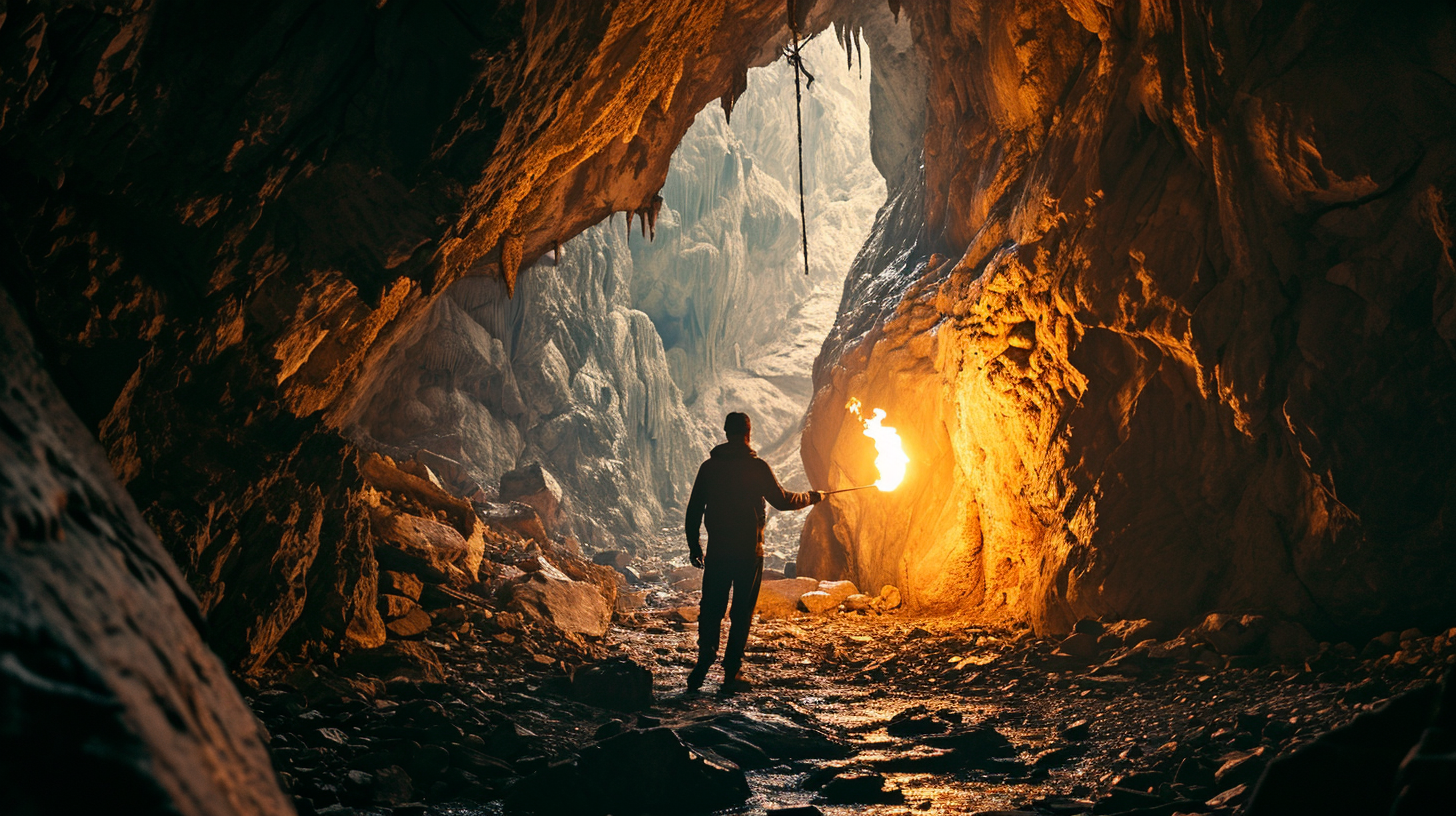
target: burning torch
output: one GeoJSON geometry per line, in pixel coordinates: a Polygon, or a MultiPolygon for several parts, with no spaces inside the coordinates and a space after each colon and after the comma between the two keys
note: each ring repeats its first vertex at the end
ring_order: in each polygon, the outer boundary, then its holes
{"type": "Polygon", "coordinates": [[[860,401],[853,397],[845,407],[864,423],[864,435],[874,440],[877,455],[875,463],[880,477],[874,484],[824,491],[824,495],[862,490],[875,487],[884,492],[893,491],[903,480],[909,460],[903,449],[902,442],[895,428],[881,425],[887,414],[883,409],[873,409],[871,418],[865,419],[862,414],[860,401]]]}

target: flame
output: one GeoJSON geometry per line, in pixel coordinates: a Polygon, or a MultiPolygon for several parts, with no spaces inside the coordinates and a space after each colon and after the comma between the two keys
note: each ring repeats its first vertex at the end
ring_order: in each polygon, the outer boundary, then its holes
{"type": "Polygon", "coordinates": [[[895,490],[903,480],[909,460],[903,449],[902,442],[895,428],[881,425],[887,413],[879,408],[873,409],[871,418],[865,420],[861,412],[861,401],[853,397],[845,407],[864,422],[864,435],[874,440],[877,455],[875,463],[880,475],[880,479],[874,483],[882,491],[886,492],[895,490]]]}

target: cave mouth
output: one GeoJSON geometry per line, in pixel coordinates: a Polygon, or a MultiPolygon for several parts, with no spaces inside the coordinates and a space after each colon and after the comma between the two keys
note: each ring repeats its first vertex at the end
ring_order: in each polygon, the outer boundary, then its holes
{"type": "MultiPolygon", "coordinates": [[[[493,276],[467,277],[447,289],[412,346],[403,350],[355,430],[361,445],[429,468],[455,492],[483,500],[514,499],[521,469],[538,467],[560,492],[561,514],[552,514],[551,535],[574,540],[590,555],[624,551],[655,568],[686,563],[679,523],[696,466],[721,439],[724,415],[743,410],[753,418],[755,444],[789,490],[810,490],[797,444],[813,390],[813,362],[833,324],[847,274],[886,197],[886,184],[871,154],[871,64],[858,33],[841,24],[803,42],[803,63],[814,79],[802,88],[802,133],[796,121],[794,71],[786,56],[750,71],[732,105],[715,100],[702,109],[674,150],[658,203],[641,211],[613,214],[521,271],[512,293],[493,276]],[[800,240],[800,148],[809,252],[806,275],[800,240]]],[[[804,512],[773,513],[766,530],[766,566],[779,571],[795,559],[804,512]]]]}

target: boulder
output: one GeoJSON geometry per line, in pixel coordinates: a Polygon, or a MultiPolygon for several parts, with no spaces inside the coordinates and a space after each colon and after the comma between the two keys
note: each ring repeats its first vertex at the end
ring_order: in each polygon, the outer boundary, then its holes
{"type": "Polygon", "coordinates": [[[627,591],[619,592],[616,599],[615,608],[617,613],[630,613],[643,608],[646,603],[648,592],[644,591],[627,591]]]}
{"type": "Polygon", "coordinates": [[[632,554],[624,550],[605,550],[594,554],[591,559],[593,563],[618,569],[628,568],[633,560],[632,554]]]}
{"type": "Polygon", "coordinates": [[[724,712],[698,717],[676,728],[683,740],[694,746],[713,747],[728,739],[749,744],[775,762],[794,761],[814,759],[837,759],[849,756],[854,750],[848,743],[824,731],[798,724],[779,716],[757,711],[752,717],[738,712],[724,712]]]}
{"type": "Polygon", "coordinates": [[[818,586],[818,590],[824,592],[829,595],[834,607],[839,606],[844,600],[852,595],[859,594],[859,590],[852,581],[843,580],[841,581],[821,581],[818,586]]]}
{"type": "Polygon", "coordinates": [[[879,597],[880,605],[886,609],[894,609],[899,607],[902,603],[901,594],[897,587],[887,584],[882,587],[879,597]]]}
{"type": "Polygon", "coordinates": [[[484,502],[473,504],[476,514],[485,523],[541,543],[549,542],[550,538],[538,513],[534,507],[518,502],[484,502]]]}
{"type": "Polygon", "coordinates": [[[1092,635],[1095,638],[1100,638],[1105,632],[1105,625],[1100,621],[1094,619],[1084,618],[1078,621],[1073,627],[1073,633],[1092,635]]]}
{"type": "Polygon", "coordinates": [[[507,583],[500,592],[503,601],[512,608],[537,619],[551,624],[564,631],[594,637],[603,637],[611,621],[611,609],[596,586],[568,578],[558,570],[549,567],[522,576],[507,583]]]}
{"type": "Polygon", "coordinates": [[[444,669],[432,649],[416,641],[389,640],[381,647],[357,652],[345,658],[341,668],[385,681],[400,679],[422,682],[445,682],[444,669]]]}
{"type": "Polygon", "coordinates": [[[799,601],[806,592],[817,591],[819,582],[811,578],[796,578],[777,581],[766,581],[761,584],[755,610],[761,618],[781,618],[792,617],[800,614],[799,601]]]}
{"type": "Polygon", "coordinates": [[[825,784],[821,791],[823,800],[832,804],[897,804],[905,801],[903,793],[900,789],[892,785],[887,786],[887,780],[882,774],[873,772],[850,772],[835,777],[825,784]]]}
{"type": "Polygon", "coordinates": [[[854,612],[867,611],[872,608],[872,604],[875,599],[871,596],[862,593],[852,595],[844,599],[842,605],[846,612],[854,612]]]}
{"type": "Polygon", "coordinates": [[[654,703],[652,671],[628,658],[622,656],[579,668],[571,675],[571,694],[574,699],[598,707],[621,711],[638,711],[650,708],[654,703]]]}
{"type": "Polygon", "coordinates": [[[1063,654],[1086,660],[1094,658],[1099,652],[1099,641],[1097,636],[1085,631],[1083,632],[1075,632],[1062,641],[1058,648],[1063,654]]]}
{"type": "Polygon", "coordinates": [[[1262,646],[1269,627],[1269,621],[1261,615],[1240,615],[1224,613],[1211,613],[1190,633],[1193,639],[1206,642],[1222,655],[1242,655],[1253,654],[1262,646]]]}
{"type": "Polygon", "coordinates": [[[1135,645],[1144,641],[1161,639],[1171,634],[1165,625],[1146,619],[1119,621],[1106,625],[1099,640],[1104,648],[1115,648],[1135,645]]]}
{"type": "Polygon", "coordinates": [[[360,467],[361,473],[365,480],[377,490],[407,496],[430,510],[443,513],[451,525],[464,534],[470,530],[474,522],[474,514],[471,504],[468,500],[455,496],[440,486],[438,482],[408,472],[390,458],[373,453],[365,457],[360,467]]]}
{"type": "Polygon", "coordinates": [[[388,622],[384,624],[390,635],[400,638],[406,638],[417,637],[429,629],[433,622],[430,614],[415,604],[404,616],[388,622]]]}
{"type": "Polygon", "coordinates": [[[375,804],[393,807],[408,803],[415,797],[412,781],[406,771],[397,765],[378,769],[373,775],[373,800],[375,804]]]}
{"type": "Polygon", "coordinates": [[[416,575],[395,571],[381,570],[379,574],[379,592],[402,596],[416,601],[420,599],[423,588],[423,583],[416,575]]]}
{"type": "Polygon", "coordinates": [[[390,621],[401,618],[418,608],[418,603],[414,600],[401,595],[389,594],[380,594],[379,599],[380,612],[386,620],[390,621]]]}
{"type": "Polygon", "coordinates": [[[409,572],[436,583],[452,583],[467,585],[478,580],[478,569],[484,554],[484,542],[480,536],[464,537],[456,528],[433,519],[402,513],[393,513],[382,507],[375,507],[371,515],[376,541],[376,556],[381,567],[389,571],[409,572]]]}
{"type": "Polygon", "coordinates": [[[504,805],[507,813],[637,814],[699,813],[724,809],[746,802],[751,792],[741,769],[724,760],[711,759],[687,746],[671,728],[657,727],[644,730],[630,730],[585,748],[576,759],[555,764],[517,784],[507,794],[504,805]]]}
{"type": "Polygon", "coordinates": [[[435,472],[427,465],[417,459],[396,461],[396,466],[403,472],[408,473],[428,482],[441,490],[446,490],[444,484],[435,472]]]}
{"type": "Polygon", "coordinates": [[[804,593],[799,600],[799,605],[811,614],[817,615],[830,611],[838,607],[830,593],[819,590],[804,593]]]}
{"type": "MultiPolygon", "coordinates": [[[[422,448],[414,454],[414,460],[438,476],[440,481],[452,487],[460,487],[470,484],[471,478],[469,471],[464,464],[456,460],[422,448]]],[[[478,486],[470,485],[470,492],[479,490],[478,486]]]]}
{"type": "Polygon", "coordinates": [[[667,577],[669,583],[674,590],[682,592],[688,592],[701,590],[703,569],[689,565],[675,568],[669,571],[667,577]]]}
{"type": "Polygon", "coordinates": [[[1281,620],[1271,623],[1265,638],[1265,648],[1271,661],[1287,665],[1299,665],[1319,652],[1319,644],[1301,624],[1291,621],[1281,620]]]}
{"type": "Polygon", "coordinates": [[[535,509],[548,535],[566,531],[568,523],[563,501],[563,494],[560,484],[541,464],[533,462],[503,474],[501,478],[499,495],[502,502],[519,502],[535,509]]]}

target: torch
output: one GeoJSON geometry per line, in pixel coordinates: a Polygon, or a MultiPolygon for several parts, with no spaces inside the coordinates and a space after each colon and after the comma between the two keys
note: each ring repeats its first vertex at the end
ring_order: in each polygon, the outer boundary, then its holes
{"type": "Polygon", "coordinates": [[[823,491],[825,495],[861,490],[876,487],[883,492],[893,491],[903,480],[909,460],[903,449],[902,442],[895,428],[881,425],[887,414],[881,409],[874,409],[870,418],[866,420],[861,413],[861,402],[857,399],[851,399],[846,408],[864,423],[864,435],[874,440],[877,454],[875,465],[881,477],[873,484],[823,491]]]}
{"type": "Polygon", "coordinates": [[[878,487],[878,484],[870,484],[866,485],[825,491],[821,491],[825,496],[839,493],[855,491],[876,487],[878,487]]]}

